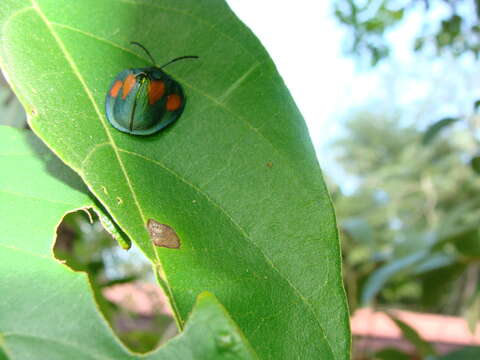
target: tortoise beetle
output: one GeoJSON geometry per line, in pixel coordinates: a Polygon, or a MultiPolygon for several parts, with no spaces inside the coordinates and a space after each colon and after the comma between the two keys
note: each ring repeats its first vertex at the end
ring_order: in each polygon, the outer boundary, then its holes
{"type": "MultiPolygon", "coordinates": [[[[186,97],[180,84],[162,70],[166,66],[181,59],[195,59],[199,56],[188,55],[175,58],[160,67],[154,66],[142,68],[133,68],[122,71],[114,79],[107,93],[105,102],[107,119],[113,127],[122,132],[135,135],[151,135],[161,130],[172,123],[180,117],[185,107],[186,97]]],[[[137,42],[130,43],[141,47],[155,65],[155,60],[144,46],[137,42]]]]}

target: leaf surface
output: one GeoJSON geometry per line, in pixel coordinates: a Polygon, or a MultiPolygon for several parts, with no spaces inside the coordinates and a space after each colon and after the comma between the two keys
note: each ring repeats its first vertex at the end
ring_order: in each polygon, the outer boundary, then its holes
{"type": "Polygon", "coordinates": [[[347,309],[340,271],[340,253],[334,214],[302,117],[268,56],[257,39],[233,14],[223,1],[179,1],[84,0],[80,2],[49,0],[3,0],[0,6],[1,65],[29,114],[31,127],[61,159],[76,171],[125,233],[136,242],[157,267],[160,281],[170,299],[179,323],[183,324],[198,294],[207,289],[216,295],[245,333],[260,357],[267,359],[294,358],[301,354],[303,358],[348,359],[350,343],[347,309]],[[134,39],[148,48],[159,64],[181,55],[199,55],[201,60],[179,62],[167,67],[167,72],[182,84],[188,98],[185,112],[174,125],[152,137],[138,137],[118,132],[108,124],[103,112],[105,95],[114,76],[125,68],[150,66],[148,57],[129,45],[134,39]],[[181,241],[181,249],[155,248],[145,227],[150,218],[174,229],[181,241]]]}

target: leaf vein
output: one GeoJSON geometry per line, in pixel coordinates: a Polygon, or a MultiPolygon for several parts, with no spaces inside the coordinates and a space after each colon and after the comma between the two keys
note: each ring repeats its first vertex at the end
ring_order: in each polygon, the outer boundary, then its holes
{"type": "Polygon", "coordinates": [[[227,89],[226,90],[222,95],[217,98],[218,102],[223,104],[228,98],[236,89],[240,87],[240,86],[256,68],[260,66],[263,63],[257,61],[227,89]]]}

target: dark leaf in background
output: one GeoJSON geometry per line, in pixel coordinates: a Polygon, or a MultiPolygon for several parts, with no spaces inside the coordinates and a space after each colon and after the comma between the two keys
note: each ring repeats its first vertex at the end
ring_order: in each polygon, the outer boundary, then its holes
{"type": "Polygon", "coordinates": [[[460,120],[460,118],[449,117],[440,120],[436,122],[429,126],[424,134],[422,141],[423,144],[426,145],[430,143],[432,141],[438,136],[440,132],[449,126],[450,126],[460,120]]]}

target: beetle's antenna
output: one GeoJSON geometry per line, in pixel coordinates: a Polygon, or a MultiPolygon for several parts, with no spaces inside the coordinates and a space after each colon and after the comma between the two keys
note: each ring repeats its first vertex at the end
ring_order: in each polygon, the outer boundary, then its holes
{"type": "Polygon", "coordinates": [[[160,69],[161,69],[166,66],[170,64],[179,60],[186,59],[198,59],[199,57],[200,56],[188,55],[187,56],[183,56],[175,58],[171,60],[165,64],[160,67],[160,69]]]}
{"type": "Polygon", "coordinates": [[[156,64],[155,60],[147,49],[141,44],[137,42],[133,41],[131,41],[130,44],[135,45],[136,45],[142,48],[151,60],[154,65],[156,64]]]}

